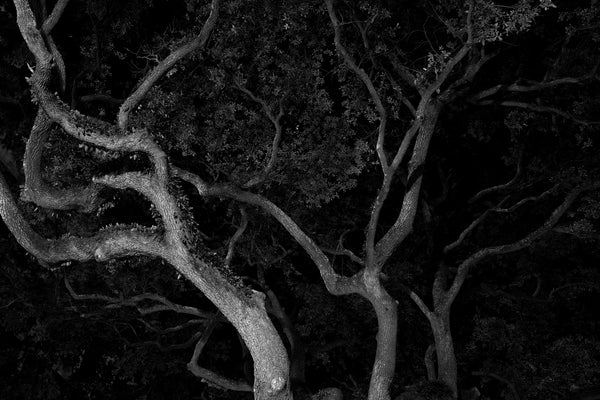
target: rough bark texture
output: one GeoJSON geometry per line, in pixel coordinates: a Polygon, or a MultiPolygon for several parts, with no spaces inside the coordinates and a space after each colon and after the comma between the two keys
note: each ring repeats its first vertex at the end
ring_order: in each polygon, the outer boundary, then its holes
{"type": "Polygon", "coordinates": [[[449,324],[450,323],[449,312],[445,315],[440,315],[434,314],[430,321],[433,333],[437,360],[437,380],[446,384],[452,391],[454,399],[458,397],[457,380],[457,365],[453,341],[449,324]]]}
{"type": "MultiPolygon", "coordinates": [[[[70,260],[84,261],[91,260],[105,261],[117,257],[143,254],[162,258],[173,266],[209,298],[238,331],[249,349],[254,360],[254,390],[256,399],[286,399],[291,397],[289,387],[289,363],[285,348],[264,307],[264,295],[257,292],[250,295],[232,285],[221,273],[218,266],[208,264],[196,253],[193,233],[168,186],[170,175],[165,154],[144,130],[127,130],[76,113],[52,94],[49,88],[53,56],[46,46],[27,1],[14,0],[17,12],[17,22],[23,37],[36,60],[36,68],[29,81],[32,91],[40,106],[28,147],[26,167],[29,183],[24,192],[26,198],[48,207],[65,209],[77,205],[76,200],[69,197],[73,192],[56,192],[45,188],[41,179],[40,164],[42,149],[51,124],[57,124],[67,133],[82,141],[111,150],[124,152],[139,151],[146,153],[155,167],[152,173],[131,172],[95,178],[93,183],[117,189],[133,189],[149,199],[161,216],[165,233],[147,232],[136,229],[115,229],[103,231],[92,237],[67,237],[55,240],[45,239],[34,231],[17,208],[4,178],[0,175],[0,214],[19,243],[42,261],[51,263],[70,260]]],[[[197,48],[205,42],[214,24],[217,12],[218,1],[214,0],[211,14],[201,34],[190,47],[197,48]]],[[[126,104],[137,104],[145,92],[137,90],[126,104]]],[[[151,84],[165,71],[161,70],[143,83],[151,84]]],[[[169,60],[182,58],[182,52],[176,52],[169,60]]],[[[126,127],[127,115],[125,111],[120,122],[126,127]]]]}

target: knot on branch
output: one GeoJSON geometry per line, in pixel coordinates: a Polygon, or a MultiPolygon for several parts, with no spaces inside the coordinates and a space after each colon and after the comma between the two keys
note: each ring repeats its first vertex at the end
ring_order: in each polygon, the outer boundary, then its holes
{"type": "Polygon", "coordinates": [[[270,393],[275,393],[280,391],[283,390],[286,384],[286,380],[283,376],[279,376],[274,378],[270,381],[270,387],[268,391],[270,393]]]}

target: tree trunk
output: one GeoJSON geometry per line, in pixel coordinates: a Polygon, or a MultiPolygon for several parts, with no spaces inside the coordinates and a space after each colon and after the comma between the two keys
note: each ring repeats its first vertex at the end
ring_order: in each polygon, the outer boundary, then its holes
{"type": "Polygon", "coordinates": [[[367,289],[368,297],[376,312],[378,325],[377,342],[376,354],[369,387],[368,400],[390,400],[389,388],[394,376],[396,357],[397,325],[398,321],[397,316],[397,302],[387,292],[381,285],[378,275],[369,279],[370,274],[366,271],[365,276],[365,285],[367,289]]]}
{"type": "Polygon", "coordinates": [[[254,364],[254,399],[259,400],[285,400],[292,399],[289,377],[289,361],[285,347],[272,322],[269,318],[264,305],[265,295],[260,292],[256,292],[244,299],[237,293],[235,288],[219,274],[189,259],[185,251],[173,253],[168,259],[171,264],[205,294],[237,330],[251,353],[254,364]]]}
{"type": "Polygon", "coordinates": [[[449,310],[445,310],[440,313],[438,312],[433,313],[430,319],[430,323],[432,328],[434,339],[437,361],[437,380],[444,382],[453,392],[453,397],[457,399],[457,366],[450,326],[450,319],[449,310]]]}

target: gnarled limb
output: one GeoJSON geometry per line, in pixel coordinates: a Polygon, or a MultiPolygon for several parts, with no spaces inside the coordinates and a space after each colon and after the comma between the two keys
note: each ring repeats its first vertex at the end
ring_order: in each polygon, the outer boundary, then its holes
{"type": "Polygon", "coordinates": [[[21,200],[33,202],[40,207],[57,210],[67,210],[78,209],[85,212],[91,212],[100,204],[100,187],[96,185],[92,185],[85,187],[79,187],[64,189],[58,189],[48,185],[43,181],[41,164],[43,152],[49,133],[53,123],[45,113],[44,111],[40,110],[37,115],[29,137],[26,146],[23,163],[25,180],[21,194],[21,200]]]}
{"type": "Polygon", "coordinates": [[[48,263],[54,263],[73,260],[80,261],[98,260],[102,261],[112,258],[136,255],[148,255],[160,257],[169,252],[162,240],[154,235],[131,229],[109,231],[103,231],[91,237],[79,237],[69,236],[54,240],[44,238],[34,231],[21,213],[13,199],[4,178],[0,173],[0,215],[15,238],[26,250],[41,260],[48,263]]]}

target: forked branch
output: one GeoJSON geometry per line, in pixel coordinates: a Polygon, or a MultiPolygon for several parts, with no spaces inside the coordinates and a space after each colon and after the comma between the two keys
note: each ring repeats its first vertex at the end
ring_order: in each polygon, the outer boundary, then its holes
{"type": "Polygon", "coordinates": [[[282,135],[281,119],[284,114],[283,107],[280,101],[279,106],[279,110],[277,115],[275,115],[265,100],[257,96],[252,92],[238,83],[237,81],[235,84],[236,88],[245,94],[261,106],[264,112],[273,125],[275,130],[275,134],[273,138],[269,160],[261,173],[241,186],[245,189],[247,189],[260,184],[265,181],[268,176],[272,171],[277,161],[278,153],[282,135]]]}
{"type": "Polygon", "coordinates": [[[559,220],[570,207],[581,193],[585,191],[597,190],[600,185],[594,185],[590,186],[578,186],[569,193],[561,204],[555,209],[547,220],[537,229],[518,241],[503,245],[488,247],[481,249],[470,256],[461,263],[458,268],[457,273],[447,293],[445,301],[445,307],[450,307],[457,295],[468,274],[470,268],[488,256],[511,253],[527,247],[542,236],[551,230],[557,224],[559,220]]]}

